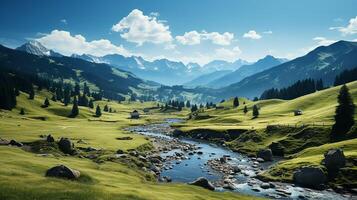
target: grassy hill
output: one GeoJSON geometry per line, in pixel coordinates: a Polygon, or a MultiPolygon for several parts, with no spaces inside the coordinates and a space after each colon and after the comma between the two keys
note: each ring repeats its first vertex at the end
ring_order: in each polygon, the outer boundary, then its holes
{"type": "MultiPolygon", "coordinates": [[[[295,170],[302,166],[317,166],[324,168],[321,162],[323,158],[323,154],[332,148],[339,148],[343,149],[347,160],[347,165],[341,171],[337,178],[331,181],[332,186],[338,185],[348,187],[357,187],[357,170],[356,166],[357,156],[357,139],[352,139],[357,137],[357,124],[351,129],[344,141],[337,142],[330,138],[330,132],[337,103],[337,96],[341,86],[337,86],[307,95],[291,100],[280,100],[276,99],[257,101],[255,102],[240,98],[240,106],[234,109],[232,99],[231,99],[220,104],[221,108],[217,109],[210,109],[198,114],[205,115],[206,119],[198,120],[190,120],[186,123],[174,125],[178,128],[185,134],[189,136],[203,136],[207,139],[222,142],[222,138],[226,145],[234,150],[246,153],[255,156],[258,150],[264,148],[268,148],[273,142],[277,143],[284,148],[285,156],[285,160],[278,163],[259,177],[264,179],[278,181],[292,181],[292,175],[295,170]],[[258,105],[260,114],[258,118],[252,119],[252,109],[253,105],[258,105]],[[294,116],[293,110],[300,109],[304,112],[299,116],[294,116]],[[244,106],[248,107],[249,112],[245,115],[243,111],[244,106]],[[201,134],[205,133],[209,135],[201,134]]],[[[357,81],[347,84],[349,90],[354,100],[355,104],[357,103],[357,81]]],[[[357,119],[357,113],[355,113],[355,119],[357,119]]]]}
{"type": "Polygon", "coordinates": [[[35,153],[27,149],[10,146],[0,146],[1,163],[0,172],[0,199],[44,199],[122,199],[138,200],[195,199],[253,199],[234,193],[219,193],[184,184],[169,184],[157,183],[151,175],[141,170],[132,162],[123,162],[116,160],[111,161],[107,159],[113,156],[118,149],[124,150],[135,149],[139,151],[144,151],[152,147],[150,142],[146,137],[126,132],[123,128],[133,125],[146,123],[161,120],[168,117],[183,117],[188,111],[173,114],[161,113],[154,109],[148,114],[143,114],[143,109],[156,106],[156,102],[124,102],[120,104],[106,101],[94,102],[102,107],[106,104],[118,112],[114,113],[105,113],[99,118],[93,117],[94,110],[86,107],[80,107],[80,115],[75,118],[67,118],[73,105],[63,106],[62,103],[50,101],[51,105],[47,108],[41,108],[44,98],[52,96],[47,91],[37,92],[34,100],[29,100],[26,94],[22,93],[17,98],[17,107],[11,111],[0,110],[0,138],[9,140],[13,139],[26,143],[44,140],[39,136],[50,134],[57,140],[61,137],[69,137],[74,143],[77,148],[93,147],[97,149],[103,149],[97,160],[90,159],[77,156],[68,156],[55,152],[47,154],[35,153]],[[46,170],[58,164],[63,164],[80,171],[82,175],[78,181],[71,181],[45,177],[46,170]],[[129,113],[136,108],[143,116],[137,120],[129,119],[129,113]],[[116,137],[130,136],[133,140],[117,140],[116,137]],[[25,115],[18,114],[21,108],[25,109],[25,115]],[[84,142],[78,144],[80,140],[84,142]]]}

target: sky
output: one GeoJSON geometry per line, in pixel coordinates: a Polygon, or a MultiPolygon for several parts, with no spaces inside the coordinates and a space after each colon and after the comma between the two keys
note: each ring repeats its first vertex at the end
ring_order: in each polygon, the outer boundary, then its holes
{"type": "Polygon", "coordinates": [[[232,62],[238,59],[243,59],[251,62],[270,54],[276,57],[292,59],[303,55],[320,45],[328,45],[339,40],[357,41],[357,0],[300,0],[296,1],[276,0],[193,0],[107,0],[103,1],[85,0],[45,0],[1,0],[0,5],[0,44],[14,48],[30,40],[38,40],[46,47],[65,55],[86,53],[98,56],[117,53],[126,56],[141,56],[149,60],[165,58],[186,63],[195,62],[202,65],[214,60],[224,60],[232,62]]]}

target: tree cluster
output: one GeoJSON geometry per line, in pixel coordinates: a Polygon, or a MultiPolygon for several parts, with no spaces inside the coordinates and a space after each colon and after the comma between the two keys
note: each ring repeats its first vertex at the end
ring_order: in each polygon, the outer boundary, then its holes
{"type": "Polygon", "coordinates": [[[321,79],[316,81],[312,79],[306,79],[304,80],[300,80],[290,86],[284,88],[278,89],[275,88],[269,89],[263,92],[260,98],[261,100],[268,99],[283,99],[288,100],[292,99],[312,93],[316,91],[324,89],[323,83],[321,79]]]}
{"type": "Polygon", "coordinates": [[[334,86],[340,85],[357,80],[357,68],[356,68],[349,70],[345,70],[335,77],[334,86]]]}

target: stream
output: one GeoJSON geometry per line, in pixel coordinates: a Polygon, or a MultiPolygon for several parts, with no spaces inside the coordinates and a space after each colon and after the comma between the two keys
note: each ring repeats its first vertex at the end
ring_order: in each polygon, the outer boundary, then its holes
{"type": "Polygon", "coordinates": [[[163,146],[162,143],[180,142],[181,147],[165,149],[160,151],[160,157],[165,158],[159,179],[170,177],[170,182],[178,182],[187,183],[195,180],[200,177],[205,177],[215,185],[216,191],[226,191],[226,186],[228,182],[230,186],[229,190],[249,195],[271,198],[272,199],[308,199],[331,200],[344,200],[356,198],[348,195],[339,194],[330,189],[322,191],[299,187],[289,183],[271,182],[266,183],[254,177],[258,174],[280,160],[275,157],[273,162],[266,162],[260,163],[254,158],[250,158],[242,154],[229,150],[228,148],[207,142],[186,138],[174,138],[169,135],[174,130],[170,127],[170,123],[180,122],[180,119],[167,119],[164,123],[130,127],[129,130],[136,133],[148,136],[154,140],[155,146],[163,146]],[[225,158],[225,166],[238,166],[240,173],[228,174],[216,169],[207,163],[213,160],[219,161],[222,157],[225,158]],[[194,150],[181,150],[185,144],[196,149],[194,150]]]}

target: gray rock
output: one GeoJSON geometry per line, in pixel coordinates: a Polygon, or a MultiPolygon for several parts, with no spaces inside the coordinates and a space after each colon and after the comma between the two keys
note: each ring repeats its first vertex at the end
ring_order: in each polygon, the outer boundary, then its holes
{"type": "Polygon", "coordinates": [[[124,154],[124,151],[120,149],[118,149],[116,153],[119,154],[124,154]]]}
{"type": "Polygon", "coordinates": [[[259,186],[263,189],[267,189],[270,188],[270,184],[268,183],[263,183],[259,186]]]}
{"type": "Polygon", "coordinates": [[[80,172],[76,170],[75,170],[63,165],[61,165],[53,167],[48,170],[47,169],[46,176],[49,177],[54,177],[63,178],[72,179],[76,179],[80,177],[80,172]]]}
{"type": "Polygon", "coordinates": [[[272,142],[269,146],[269,147],[271,150],[273,155],[278,156],[284,156],[284,148],[280,143],[276,142],[272,142]]]}
{"type": "Polygon", "coordinates": [[[191,185],[199,186],[204,188],[207,189],[211,190],[215,190],[215,188],[212,183],[205,178],[203,177],[201,177],[199,178],[194,181],[189,183],[191,185]]]}
{"type": "Polygon", "coordinates": [[[327,178],[323,170],[317,167],[303,167],[294,172],[293,176],[293,180],[295,184],[300,185],[305,187],[316,188],[316,189],[321,188],[321,185],[325,184],[327,180],[327,178]]]}
{"type": "Polygon", "coordinates": [[[330,149],[329,151],[324,154],[324,164],[328,170],[329,172],[336,173],[338,172],[340,168],[344,167],[346,163],[346,159],[344,155],[343,150],[339,149],[330,149]]]}
{"type": "Polygon", "coordinates": [[[8,140],[0,138],[0,145],[9,145],[10,142],[8,140]]]}
{"type": "Polygon", "coordinates": [[[257,158],[256,160],[259,162],[264,162],[264,159],[262,158],[257,158]]]}
{"type": "Polygon", "coordinates": [[[257,156],[259,158],[265,159],[263,160],[265,161],[272,161],[272,151],[269,149],[262,149],[258,151],[257,156]]]}
{"type": "Polygon", "coordinates": [[[21,147],[24,145],[20,142],[15,141],[17,140],[12,140],[8,143],[13,146],[21,147]]]}
{"type": "Polygon", "coordinates": [[[55,142],[55,140],[53,136],[52,137],[50,133],[46,138],[46,141],[50,143],[55,142]]]}
{"type": "Polygon", "coordinates": [[[238,173],[242,171],[241,170],[238,166],[233,166],[232,169],[234,173],[238,173]]]}
{"type": "Polygon", "coordinates": [[[71,141],[70,139],[66,138],[61,138],[58,144],[61,151],[67,154],[72,154],[74,150],[74,145],[71,141]]]}

